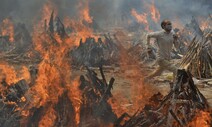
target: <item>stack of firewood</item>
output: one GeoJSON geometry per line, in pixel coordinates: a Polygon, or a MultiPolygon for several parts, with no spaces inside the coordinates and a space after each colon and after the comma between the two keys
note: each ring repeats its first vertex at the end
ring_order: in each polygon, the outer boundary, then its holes
{"type": "MultiPolygon", "coordinates": [[[[166,96],[162,98],[162,95],[158,93],[150,98],[150,103],[146,105],[145,106],[142,110],[137,112],[132,116],[131,116],[124,114],[119,118],[115,124],[116,127],[159,127],[172,126],[179,127],[188,125],[195,117],[198,113],[199,111],[203,111],[207,112],[209,108],[208,104],[205,98],[194,84],[190,73],[185,71],[186,70],[178,70],[176,81],[172,87],[170,92],[166,96]],[[126,118],[124,117],[128,117],[128,120],[123,123],[122,119],[126,118]]],[[[208,122],[210,121],[205,121],[208,122]]]]}
{"type": "MultiPolygon", "coordinates": [[[[199,40],[196,38],[193,39],[188,48],[187,52],[183,58],[182,59],[181,64],[180,62],[180,67],[183,68],[188,69],[192,74],[194,76],[198,78],[211,78],[212,76],[212,40],[208,37],[203,37],[203,38],[199,40]]],[[[211,34],[210,32],[209,34],[211,34]]]]}
{"type": "Polygon", "coordinates": [[[103,72],[102,67],[98,68],[100,69],[101,79],[97,77],[97,73],[87,67],[87,72],[86,77],[82,76],[80,78],[81,83],[79,87],[81,90],[83,94],[82,95],[82,103],[80,109],[80,122],[79,126],[82,127],[87,126],[85,127],[89,127],[105,125],[112,123],[117,119],[117,117],[112,110],[112,108],[110,104],[106,101],[111,97],[112,97],[111,90],[113,88],[113,84],[115,80],[114,78],[111,78],[108,84],[105,77],[105,76],[103,72]]]}

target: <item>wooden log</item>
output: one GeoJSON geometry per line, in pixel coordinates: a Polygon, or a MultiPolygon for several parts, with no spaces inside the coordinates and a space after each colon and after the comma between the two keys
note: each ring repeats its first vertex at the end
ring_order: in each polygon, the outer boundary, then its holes
{"type": "Polygon", "coordinates": [[[183,120],[181,120],[177,117],[173,111],[174,110],[169,110],[169,111],[172,116],[178,123],[181,127],[187,126],[181,121],[183,120]]]}

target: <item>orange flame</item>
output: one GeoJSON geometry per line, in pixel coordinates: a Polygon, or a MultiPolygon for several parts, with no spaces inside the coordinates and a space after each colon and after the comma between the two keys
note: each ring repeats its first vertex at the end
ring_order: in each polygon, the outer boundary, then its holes
{"type": "Polygon", "coordinates": [[[54,125],[54,121],[56,120],[55,109],[54,111],[53,107],[49,108],[48,108],[45,114],[42,118],[40,122],[39,120],[39,124],[38,127],[53,127],[54,125]]]}
{"type": "Polygon", "coordinates": [[[13,22],[8,19],[4,19],[1,25],[1,35],[4,36],[9,36],[9,40],[10,42],[14,42],[14,27],[13,22]]]}
{"type": "Polygon", "coordinates": [[[1,75],[0,78],[1,80],[5,78],[7,83],[10,85],[15,83],[22,79],[25,79],[27,82],[30,78],[30,75],[27,67],[24,66],[22,68],[21,66],[21,70],[17,69],[16,70],[13,66],[9,66],[8,63],[1,63],[0,68],[2,70],[0,74],[1,75]],[[18,72],[20,73],[17,73],[18,72]]]}
{"type": "MultiPolygon", "coordinates": [[[[76,114],[76,123],[79,123],[79,107],[80,103],[77,102],[78,95],[73,92],[77,92],[77,87],[74,87],[78,84],[74,81],[72,85],[70,77],[71,73],[71,69],[69,65],[69,62],[66,56],[70,48],[75,45],[75,38],[72,33],[69,37],[65,38],[61,38],[59,35],[55,34],[51,34],[51,35],[47,32],[45,32],[41,34],[39,33],[39,29],[34,29],[33,38],[33,43],[36,50],[40,52],[41,55],[43,60],[41,62],[38,66],[38,74],[37,79],[34,86],[32,88],[32,92],[34,92],[34,98],[33,107],[37,107],[44,106],[48,103],[49,105],[49,103],[53,105],[57,103],[58,102],[58,98],[64,91],[64,89],[68,89],[69,95],[74,106],[76,114]],[[72,86],[68,85],[71,84],[72,86]]],[[[54,109],[52,109],[46,113],[44,117],[45,119],[39,122],[40,127],[44,126],[51,126],[52,124],[55,120],[55,113],[54,109]],[[49,122],[49,125],[44,123],[49,122]]],[[[48,14],[51,15],[51,13],[48,14]]]]}
{"type": "Polygon", "coordinates": [[[151,17],[154,22],[157,23],[158,23],[158,22],[160,19],[160,14],[159,10],[155,7],[154,0],[153,2],[150,6],[151,17]]]}
{"type": "Polygon", "coordinates": [[[130,84],[124,85],[128,88],[124,88],[122,92],[122,90],[120,90],[117,92],[113,92],[113,98],[109,100],[109,102],[112,106],[113,111],[119,116],[124,113],[129,113],[129,115],[133,115],[137,110],[142,108],[149,101],[149,97],[151,97],[155,90],[153,86],[145,84],[143,84],[142,77],[144,75],[141,68],[140,69],[138,61],[133,60],[126,52],[125,50],[121,50],[120,68],[121,70],[119,71],[124,71],[124,72],[121,79],[125,82],[127,81],[130,84]],[[131,67],[128,63],[132,63],[132,60],[134,64],[131,67]],[[130,66],[130,70],[129,71],[129,66],[130,66]],[[153,92],[148,92],[151,91],[153,92]]]}
{"type": "Polygon", "coordinates": [[[201,111],[197,114],[197,115],[195,119],[187,126],[191,127],[189,126],[196,127],[210,127],[211,123],[212,125],[211,121],[211,117],[209,112],[201,111]]]}
{"type": "Polygon", "coordinates": [[[49,1],[47,1],[44,5],[42,11],[42,20],[48,19],[51,17],[49,17],[54,9],[54,8],[53,4],[49,1]]]}
{"type": "Polygon", "coordinates": [[[80,19],[83,20],[84,20],[88,23],[92,23],[93,21],[93,19],[90,15],[89,5],[89,1],[87,0],[85,1],[83,1],[79,2],[79,3],[78,7],[80,11],[79,10],[80,14],[80,19]]]}
{"type": "Polygon", "coordinates": [[[145,29],[146,31],[150,31],[149,26],[149,24],[147,18],[147,14],[145,13],[141,14],[137,13],[138,12],[134,9],[132,9],[131,12],[132,16],[134,16],[136,18],[137,22],[145,25],[145,29]]]}
{"type": "Polygon", "coordinates": [[[79,44],[81,38],[83,42],[87,39],[85,38],[91,37],[95,38],[96,41],[98,38],[98,36],[94,34],[94,33],[93,29],[85,25],[82,20],[78,21],[76,21],[72,20],[67,17],[66,16],[65,21],[66,26],[72,28],[74,32],[70,35],[69,39],[66,40],[68,41],[72,41],[72,43],[74,42],[74,45],[77,45],[78,47],[79,44]],[[72,40],[76,40],[74,41],[72,40]]]}
{"type": "Polygon", "coordinates": [[[79,87],[79,78],[75,79],[72,83],[72,85],[68,85],[68,88],[70,92],[69,93],[69,97],[72,101],[75,111],[76,116],[75,117],[76,124],[78,125],[80,121],[80,113],[81,97],[81,92],[78,87],[79,87]]]}
{"type": "Polygon", "coordinates": [[[91,24],[93,21],[93,17],[90,16],[89,3],[89,1],[80,1],[77,8],[79,9],[79,11],[78,20],[74,20],[69,18],[70,17],[65,17],[64,19],[64,23],[65,27],[68,27],[72,29],[73,31],[70,36],[69,38],[66,38],[66,42],[69,42],[69,45],[71,41],[71,43],[77,46],[79,45],[80,40],[81,38],[83,42],[88,38],[90,37],[95,38],[96,41],[98,38],[98,36],[94,34],[94,30],[88,25],[91,24]],[[87,23],[89,24],[86,24],[87,23]]]}
{"type": "Polygon", "coordinates": [[[42,16],[41,14],[41,19],[40,19],[38,24],[34,25],[34,30],[38,30],[36,31],[37,33],[39,29],[40,30],[43,30],[47,25],[48,27],[48,24],[52,11],[54,11],[54,15],[57,15],[57,10],[54,4],[49,0],[43,5],[41,12],[42,16]]]}
{"type": "MultiPolygon", "coordinates": [[[[35,94],[35,102],[34,102],[37,107],[42,106],[40,105],[45,105],[47,101],[49,101],[54,104],[58,102],[58,97],[63,93],[63,89],[64,89],[62,85],[66,84],[66,82],[70,75],[70,70],[68,62],[65,58],[65,56],[67,53],[69,48],[58,35],[54,34],[55,35],[49,35],[48,33],[44,33],[40,34],[39,31],[41,30],[37,29],[34,29],[33,36],[33,38],[32,38],[35,50],[39,51],[41,55],[43,60],[41,62],[38,66],[38,75],[35,84],[32,88],[34,90],[35,94]]],[[[47,13],[48,15],[48,19],[50,14],[51,16],[51,12],[50,12],[45,8],[51,7],[52,3],[48,2],[48,3],[44,5],[44,10],[48,11],[47,13]]],[[[45,18],[46,14],[43,14],[45,18]]],[[[41,23],[37,25],[39,25],[43,22],[39,22],[41,23]]]]}

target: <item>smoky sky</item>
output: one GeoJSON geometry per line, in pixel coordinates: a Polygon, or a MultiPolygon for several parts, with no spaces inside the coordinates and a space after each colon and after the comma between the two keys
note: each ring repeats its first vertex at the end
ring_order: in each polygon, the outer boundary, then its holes
{"type": "MultiPolygon", "coordinates": [[[[5,18],[10,18],[17,22],[21,22],[27,24],[31,24],[36,18],[34,17],[41,15],[41,10],[46,1],[51,1],[55,5],[58,11],[58,15],[62,18],[66,16],[73,18],[78,14],[78,10],[77,6],[79,1],[84,1],[82,0],[0,0],[0,22],[5,18]]],[[[151,3],[153,0],[86,0],[89,1],[90,14],[97,23],[102,24],[113,24],[113,21],[118,20],[122,20],[123,16],[131,18],[131,14],[130,13],[133,8],[140,13],[145,12],[145,3],[151,3]]],[[[154,0],[156,7],[159,11],[161,15],[161,19],[172,19],[178,17],[181,21],[186,22],[193,16],[206,16],[212,13],[212,0],[154,0]]]]}

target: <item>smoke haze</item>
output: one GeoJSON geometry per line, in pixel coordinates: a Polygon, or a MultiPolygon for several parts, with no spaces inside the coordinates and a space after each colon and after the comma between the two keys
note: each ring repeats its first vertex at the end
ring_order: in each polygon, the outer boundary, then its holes
{"type": "MultiPolygon", "coordinates": [[[[146,10],[146,5],[154,2],[156,7],[159,11],[161,16],[160,21],[163,19],[178,20],[178,19],[182,22],[188,22],[191,18],[191,16],[199,17],[200,16],[207,16],[212,13],[212,0],[154,0],[156,1],[150,0],[88,0],[89,4],[90,14],[97,23],[101,25],[105,25],[109,24],[112,25],[116,25],[125,18],[132,18],[131,14],[131,10],[134,9],[140,13],[149,13],[147,9],[146,10]]],[[[34,21],[40,19],[38,18],[41,14],[41,11],[45,3],[49,1],[53,4],[54,8],[58,11],[58,15],[62,18],[68,16],[71,18],[76,18],[78,14],[79,10],[78,6],[80,1],[86,1],[84,0],[78,1],[80,0],[0,0],[0,21],[6,18],[10,18],[16,22],[21,22],[26,24],[30,26],[34,21]]]]}

